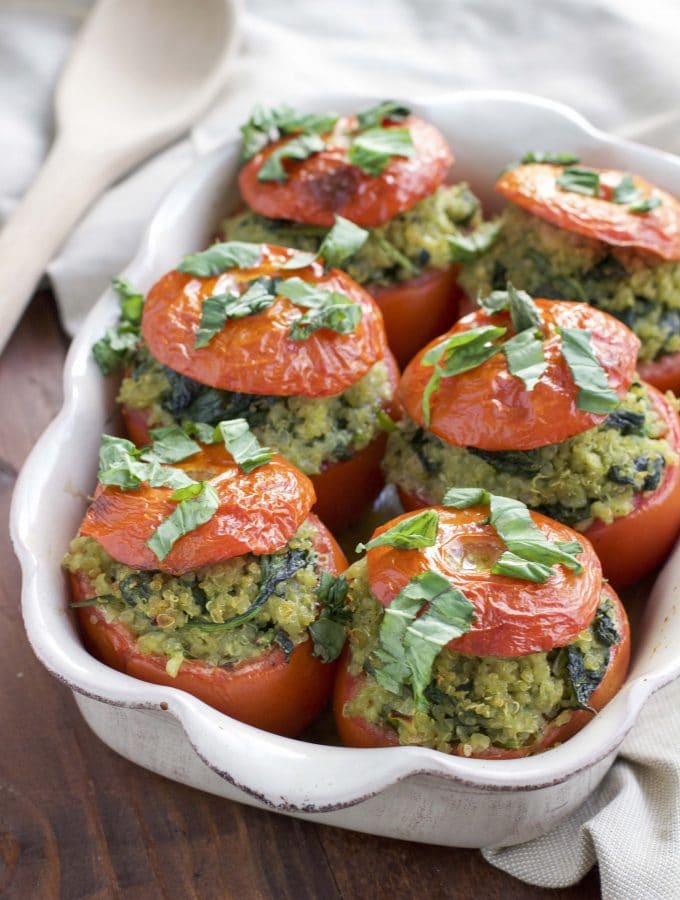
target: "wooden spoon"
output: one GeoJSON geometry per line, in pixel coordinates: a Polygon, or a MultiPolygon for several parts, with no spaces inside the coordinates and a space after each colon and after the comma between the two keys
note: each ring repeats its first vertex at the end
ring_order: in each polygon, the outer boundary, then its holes
{"type": "Polygon", "coordinates": [[[55,93],[56,139],[36,179],[0,234],[0,353],[4,347],[47,264],[84,211],[102,190],[152,153],[180,135],[204,111],[222,85],[237,42],[236,0],[100,0],[82,27],[73,52],[62,73],[55,93]]]}

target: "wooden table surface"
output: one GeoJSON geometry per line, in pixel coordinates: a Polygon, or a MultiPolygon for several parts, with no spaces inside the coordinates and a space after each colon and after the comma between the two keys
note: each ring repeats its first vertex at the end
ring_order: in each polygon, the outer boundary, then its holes
{"type": "Polygon", "coordinates": [[[593,871],[577,887],[552,892],[527,886],[488,865],[477,851],[445,848],[383,839],[313,824],[244,806],[185,787],[139,768],[114,754],[91,733],[78,713],[71,692],[49,675],[32,654],[23,630],[20,609],[20,574],[6,528],[12,489],[23,460],[61,403],[61,370],[67,342],[58,325],[51,296],[37,295],[0,362],[0,536],[0,610],[3,625],[0,637],[0,720],[3,737],[0,758],[0,896],[33,900],[123,897],[127,900],[162,898],[373,898],[473,898],[477,900],[544,898],[588,900],[600,896],[597,873],[593,871]]]}

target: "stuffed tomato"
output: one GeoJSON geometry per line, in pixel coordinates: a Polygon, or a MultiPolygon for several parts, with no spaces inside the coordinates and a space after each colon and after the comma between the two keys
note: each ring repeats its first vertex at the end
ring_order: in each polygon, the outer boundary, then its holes
{"type": "Polygon", "coordinates": [[[499,228],[494,245],[482,257],[468,265],[461,279],[471,297],[503,286],[508,278],[518,287],[541,296],[585,301],[617,317],[632,329],[640,339],[639,368],[642,378],[660,389],[680,392],[680,204],[677,199],[640,177],[616,170],[584,168],[573,159],[568,165],[528,162],[509,169],[500,176],[496,188],[510,203],[497,222],[499,228]]]}
{"type": "Polygon", "coordinates": [[[86,644],[93,654],[112,667],[143,680],[185,690],[224,713],[259,728],[290,736],[297,734],[318,715],[328,698],[345,631],[334,619],[334,598],[342,593],[345,558],[329,531],[311,511],[315,493],[308,478],[272,451],[259,446],[242,419],[220,424],[223,441],[201,448],[177,428],[165,428],[148,448],[138,449],[126,439],[104,437],[100,454],[99,482],[93,501],[63,563],[71,577],[73,603],[86,644]]]}
{"type": "Polygon", "coordinates": [[[454,158],[441,133],[400,105],[386,102],[352,116],[301,114],[287,108],[267,110],[258,107],[243,128],[243,164],[238,181],[245,207],[224,222],[221,229],[226,240],[264,241],[317,252],[337,214],[365,229],[363,240],[342,267],[373,294],[384,315],[389,344],[400,365],[404,365],[419,348],[454,323],[457,313],[456,261],[481,222],[479,203],[465,184],[449,185],[444,183],[454,158]]]}
{"type": "Polygon", "coordinates": [[[606,577],[619,588],[641,577],[666,556],[680,529],[680,430],[675,403],[636,377],[635,364],[638,340],[620,321],[585,304],[533,299],[511,287],[480,302],[487,306],[461,319],[451,331],[418,354],[405,371],[400,385],[400,398],[406,414],[390,436],[385,462],[388,480],[396,484],[407,509],[440,502],[448,485],[474,486],[517,499],[587,535],[601,557],[606,577]]]}
{"type": "Polygon", "coordinates": [[[386,437],[384,430],[398,379],[398,369],[387,346],[381,313],[371,297],[343,271],[326,268],[310,255],[267,245],[229,242],[186,258],[180,269],[170,272],[152,287],[141,312],[141,343],[128,357],[119,398],[130,437],[139,445],[148,441],[151,429],[179,424],[192,434],[233,416],[245,418],[260,442],[277,450],[312,479],[317,495],[316,511],[331,528],[340,528],[358,517],[383,486],[381,463],[386,437]]]}
{"type": "Polygon", "coordinates": [[[529,510],[521,503],[480,490],[451,489],[442,506],[404,515],[380,528],[368,543],[366,556],[348,569],[349,643],[341,659],[334,695],[334,709],[338,732],[346,745],[362,747],[417,745],[463,756],[502,759],[534,754],[566,740],[583,727],[619,690],[627,671],[630,649],[629,624],[616,592],[603,581],[600,563],[590,543],[570,528],[529,510]]]}

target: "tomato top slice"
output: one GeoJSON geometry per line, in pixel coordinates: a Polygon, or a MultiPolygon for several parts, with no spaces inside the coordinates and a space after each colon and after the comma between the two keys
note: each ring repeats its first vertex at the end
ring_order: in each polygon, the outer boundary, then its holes
{"type": "Polygon", "coordinates": [[[237,392],[283,396],[293,395],[315,397],[338,394],[359,380],[387,351],[382,316],[374,300],[344,272],[334,269],[325,274],[319,262],[298,270],[280,268],[295,251],[262,244],[261,264],[255,268],[231,269],[216,277],[202,278],[175,271],[166,274],[153,286],[144,304],[142,334],[153,356],[163,364],[186,376],[211,387],[237,392]],[[361,306],[362,315],[354,331],[343,335],[323,327],[304,340],[293,340],[289,335],[290,326],[307,311],[279,295],[273,304],[260,313],[229,320],[204,348],[195,348],[196,332],[199,326],[203,301],[206,297],[226,292],[260,277],[300,278],[328,291],[337,291],[361,306]]]}
{"type": "Polygon", "coordinates": [[[533,214],[557,226],[612,245],[640,248],[668,260],[680,260],[680,203],[676,198],[637,175],[631,177],[644,199],[655,198],[661,201],[660,205],[644,214],[629,211],[630,203],[616,203],[612,201],[613,191],[627,173],[608,169],[592,169],[599,174],[600,186],[599,196],[590,196],[561,189],[556,181],[563,173],[563,166],[543,164],[525,164],[508,170],[497,180],[496,189],[509,200],[533,214]]]}
{"type": "MultiPolygon", "coordinates": [[[[555,573],[544,585],[490,573],[490,569],[506,547],[493,527],[485,523],[490,510],[482,506],[461,510],[438,507],[439,525],[435,546],[413,550],[401,550],[383,546],[370,549],[367,554],[369,582],[372,593],[385,608],[413,577],[430,569],[446,577],[453,586],[463,591],[475,608],[476,619],[468,633],[446,645],[452,650],[474,656],[513,656],[545,651],[568,644],[592,621],[599,603],[602,586],[602,570],[596,554],[588,541],[568,527],[537,513],[531,512],[531,519],[551,542],[578,540],[584,551],[578,558],[584,569],[578,576],[560,564],[555,567],[555,573]]],[[[376,529],[375,537],[413,513],[407,513],[376,529]]]]}
{"type": "Polygon", "coordinates": [[[443,181],[453,161],[453,156],[442,134],[433,126],[414,116],[410,116],[399,122],[384,122],[382,128],[409,128],[414,150],[412,157],[393,156],[381,174],[373,177],[349,162],[348,155],[350,141],[349,132],[356,128],[356,116],[340,117],[331,135],[325,135],[327,145],[325,149],[299,161],[288,159],[282,161],[288,178],[282,182],[261,182],[257,176],[264,163],[277,149],[297,136],[292,135],[269,145],[247,163],[239,174],[239,187],[246,204],[256,212],[269,218],[282,219],[328,227],[332,226],[338,214],[364,227],[378,227],[433,193],[443,181]]]}
{"type": "MultiPolygon", "coordinates": [[[[438,388],[430,397],[430,431],[454,446],[468,446],[488,450],[526,450],[559,442],[599,424],[607,417],[577,408],[578,389],[561,351],[561,340],[556,328],[586,329],[590,331],[593,350],[607,376],[610,387],[622,398],[633,382],[639,340],[627,327],[613,317],[584,303],[535,299],[543,320],[545,371],[532,391],[528,391],[520,378],[510,374],[502,352],[469,371],[442,379],[438,388]]],[[[441,336],[419,352],[405,369],[400,385],[401,400],[410,417],[424,427],[423,393],[433,371],[433,366],[420,364],[425,353],[442,341],[441,336]]],[[[460,319],[447,334],[451,335],[488,324],[507,327],[507,336],[512,335],[512,323],[508,312],[491,315],[479,310],[460,319]]]]}
{"type": "Polygon", "coordinates": [[[209,521],[179,538],[163,561],[159,560],[146,543],[156,529],[178,506],[170,500],[172,488],[153,488],[146,484],[134,491],[123,491],[116,487],[99,485],[79,533],[92,537],[117,561],[134,568],[180,574],[251,552],[258,555],[274,552],[285,545],[305,519],[315,500],[314,488],[306,476],[279,456],[245,475],[222,444],[214,444],[176,465],[196,480],[208,481],[218,494],[220,505],[209,521]]]}

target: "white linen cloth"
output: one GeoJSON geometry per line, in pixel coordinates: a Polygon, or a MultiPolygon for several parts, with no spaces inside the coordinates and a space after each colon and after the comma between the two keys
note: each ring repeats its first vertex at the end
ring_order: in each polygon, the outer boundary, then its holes
{"type": "MultiPolygon", "coordinates": [[[[157,155],[98,199],[48,268],[66,330],[71,334],[102,289],[133,255],[142,231],[164,192],[196,157],[233,134],[255,101],[280,102],[289,94],[346,90],[397,98],[463,88],[497,88],[525,90],[568,103],[600,127],[680,153],[680,10],[675,0],[515,0],[336,0],[332,2],[249,0],[243,22],[243,48],[222,97],[188,137],[157,155]]],[[[515,848],[483,851],[488,861],[533,884],[556,887],[575,883],[598,861],[604,898],[680,898],[680,682],[658,693],[648,704],[609,775],[587,803],[550,835],[515,848]]],[[[0,0],[0,221],[32,180],[51,140],[51,89],[89,2],[85,0],[0,0]]],[[[200,16],[200,0],[192,0],[200,16]]]]}

